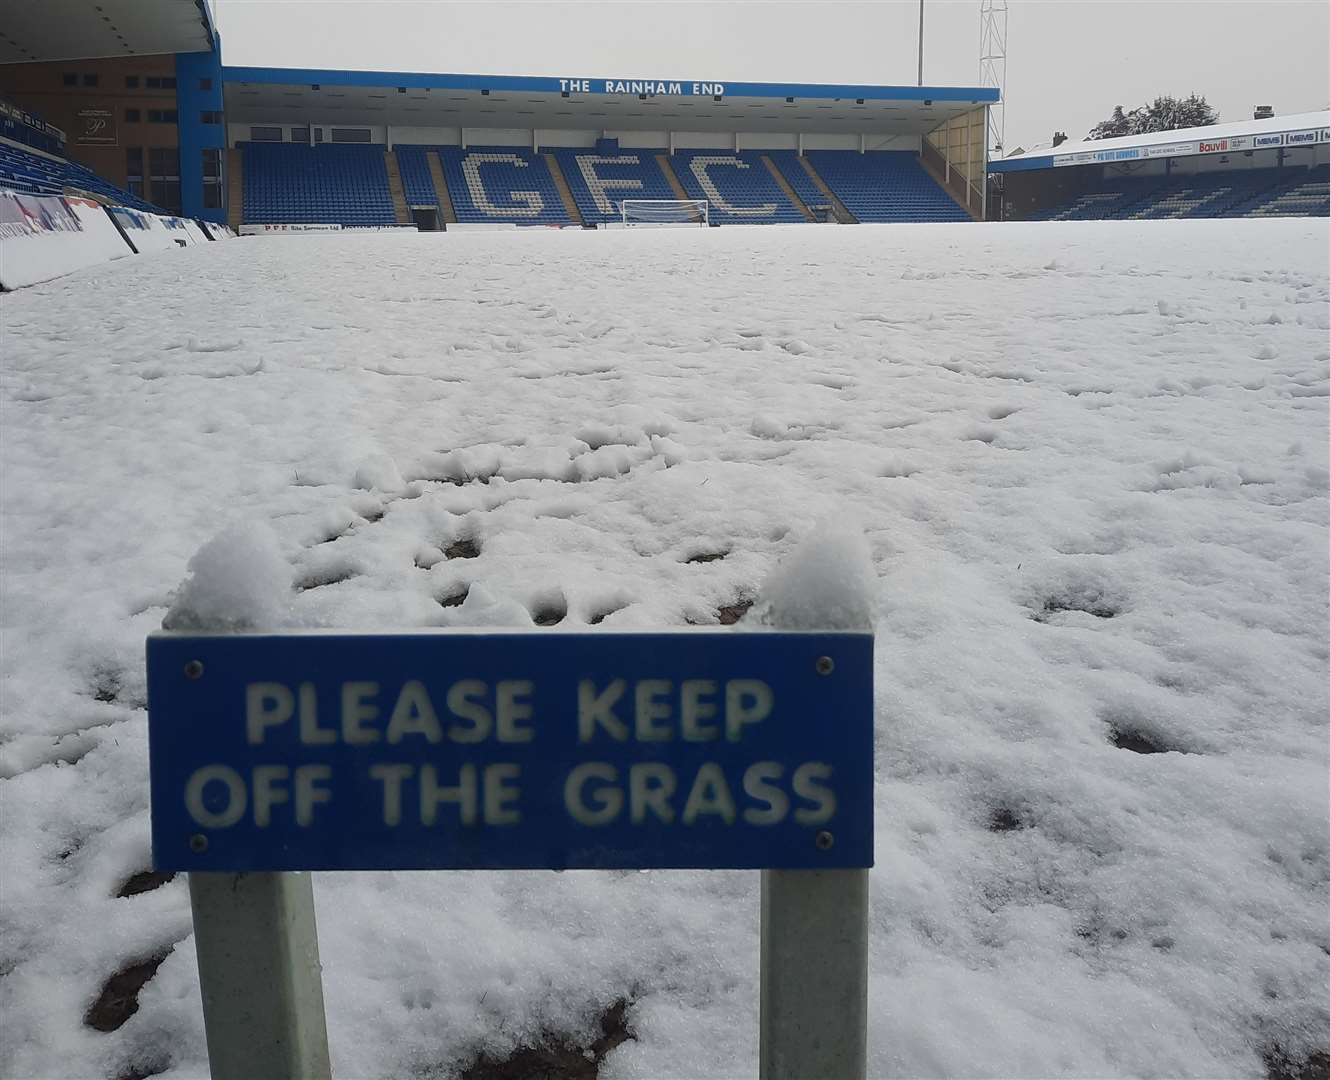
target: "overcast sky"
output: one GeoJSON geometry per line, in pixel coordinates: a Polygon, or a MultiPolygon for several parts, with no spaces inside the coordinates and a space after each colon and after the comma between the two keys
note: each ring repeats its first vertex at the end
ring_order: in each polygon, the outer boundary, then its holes
{"type": "MultiPolygon", "coordinates": [[[[914,84],[917,73],[917,0],[576,0],[212,0],[227,65],[336,68],[462,73],[742,81],[914,84]]],[[[1047,142],[1056,128],[1076,139],[1119,103],[1131,107],[1159,94],[1203,93],[1227,122],[1249,118],[1254,104],[1272,104],[1278,114],[1324,109],[1330,102],[1330,1],[1320,0],[1010,0],[1007,89],[1007,149],[1047,142]]],[[[925,0],[925,84],[974,85],[978,82],[979,0],[925,0]]]]}

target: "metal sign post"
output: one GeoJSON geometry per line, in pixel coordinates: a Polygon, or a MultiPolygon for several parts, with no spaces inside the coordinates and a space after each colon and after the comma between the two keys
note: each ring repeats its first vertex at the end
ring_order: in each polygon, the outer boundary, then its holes
{"type": "Polygon", "coordinates": [[[330,1069],[311,879],[309,873],[193,873],[189,878],[210,1067],[213,1080],[329,1080],[330,1069]]]}
{"type": "Polygon", "coordinates": [[[868,903],[868,870],[856,869],[827,871],[763,870],[761,894],[761,931],[760,1080],[863,1080],[866,1074],[868,903]]]}
{"type": "Polygon", "coordinates": [[[865,1059],[867,871],[873,852],[872,634],[858,631],[694,631],[662,633],[423,631],[397,634],[303,633],[154,634],[148,643],[153,849],[155,868],[189,872],[211,1068],[216,1079],[323,1080],[329,1067],[310,878],[290,870],[762,868],[762,1075],[767,1080],[862,1080],[865,1059]]]}

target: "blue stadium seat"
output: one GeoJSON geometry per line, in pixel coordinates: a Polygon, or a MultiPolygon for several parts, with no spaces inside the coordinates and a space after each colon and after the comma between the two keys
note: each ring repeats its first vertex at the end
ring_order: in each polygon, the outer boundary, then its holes
{"type": "Polygon", "coordinates": [[[1235,205],[1232,212],[1247,217],[1330,216],[1330,165],[1321,165],[1307,168],[1291,167],[1273,171],[1279,174],[1275,183],[1235,205]]]}
{"type": "Polygon", "coordinates": [[[395,145],[394,150],[398,163],[406,200],[409,207],[438,206],[439,200],[428,165],[427,153],[433,147],[418,145],[395,145]]]}
{"type": "Polygon", "coordinates": [[[0,142],[0,186],[31,194],[63,194],[68,187],[94,194],[114,204],[159,214],[167,212],[140,198],[111,184],[80,164],[66,160],[60,160],[0,142]]]}
{"type": "Polygon", "coordinates": [[[620,204],[624,198],[670,200],[678,198],[656,161],[656,155],[664,151],[619,149],[616,145],[596,149],[562,149],[553,152],[585,222],[592,224],[621,220],[620,204]]]}
{"type": "Polygon", "coordinates": [[[510,147],[442,147],[439,154],[453,207],[459,222],[511,223],[521,225],[567,225],[572,223],[543,156],[528,150],[510,147]]]}
{"type": "Polygon", "coordinates": [[[710,221],[722,224],[792,223],[806,221],[805,217],[785,195],[762,161],[762,152],[745,152],[706,150],[683,150],[674,152],[670,160],[677,178],[691,198],[708,200],[710,221]]]}
{"type": "Polygon", "coordinates": [[[886,151],[812,150],[806,155],[825,183],[860,222],[941,222],[970,220],[969,214],[920,166],[917,154],[909,151],[886,151]]]}
{"type": "Polygon", "coordinates": [[[1330,166],[1305,167],[1287,166],[1281,169],[1223,170],[1182,175],[1106,176],[1095,188],[1056,205],[1032,213],[1031,220],[1133,220],[1167,218],[1207,218],[1257,216],[1330,216],[1330,166]]]}
{"type": "Polygon", "coordinates": [[[787,182],[804,203],[816,213],[823,212],[829,208],[828,199],[817,186],[800,163],[800,154],[794,150],[773,150],[766,153],[787,182]]]}
{"type": "Polygon", "coordinates": [[[329,223],[347,225],[390,225],[397,222],[388,183],[383,145],[371,144],[324,144],[312,147],[302,144],[251,142],[242,143],[244,155],[244,216],[247,223],[329,223]]]}

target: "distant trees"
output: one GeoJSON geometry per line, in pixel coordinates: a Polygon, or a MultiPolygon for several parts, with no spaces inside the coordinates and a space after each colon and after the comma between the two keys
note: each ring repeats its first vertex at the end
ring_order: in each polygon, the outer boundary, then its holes
{"type": "Polygon", "coordinates": [[[1184,98],[1175,98],[1167,95],[1158,97],[1152,102],[1127,111],[1120,105],[1115,106],[1111,116],[1093,127],[1086,136],[1089,141],[1145,133],[1213,125],[1219,121],[1219,113],[1201,96],[1193,93],[1184,98]]]}

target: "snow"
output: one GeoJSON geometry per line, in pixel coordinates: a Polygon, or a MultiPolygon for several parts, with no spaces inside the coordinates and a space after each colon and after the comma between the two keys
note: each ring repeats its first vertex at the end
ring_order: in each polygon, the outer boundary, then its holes
{"type": "MultiPolygon", "coordinates": [[[[877,864],[871,875],[871,1076],[1263,1076],[1270,1061],[1330,1051],[1330,835],[1326,799],[1330,349],[1325,220],[1153,222],[284,237],[188,247],[169,258],[124,260],[0,298],[3,552],[0,580],[0,850],[0,1074],[16,1077],[207,1074],[185,881],[120,898],[122,884],[149,865],[143,637],[168,615],[350,627],[550,624],[567,629],[716,624],[722,610],[758,599],[822,620],[828,595],[858,595],[877,633],[877,864]],[[83,1023],[106,978],[133,963],[163,956],[130,1018],[106,1033],[83,1023]]],[[[551,1031],[590,1041],[606,1006],[627,997],[633,1038],[607,1054],[601,1077],[736,1077],[756,1074],[758,874],[737,872],[318,874],[315,886],[334,1070],[339,1077],[454,1076],[482,1051],[498,1057],[551,1031]]]]}
{"type": "Polygon", "coordinates": [[[282,553],[276,537],[266,523],[233,525],[207,542],[188,562],[188,574],[162,624],[169,629],[229,630],[278,628],[287,622],[291,590],[291,570],[282,553]]]}
{"type": "Polygon", "coordinates": [[[772,572],[764,583],[752,613],[753,622],[790,630],[873,629],[871,602],[875,592],[876,581],[870,548],[861,531],[844,523],[828,520],[820,523],[772,572]]]}
{"type": "Polygon", "coordinates": [[[1153,146],[1200,140],[1216,141],[1231,137],[1330,128],[1330,109],[1279,116],[1258,120],[1250,119],[1199,127],[1143,133],[1098,140],[1081,140],[1064,142],[1055,148],[1046,146],[1008,155],[1002,161],[1011,161],[1055,155],[1059,156],[1088,151],[1105,151],[1135,147],[1153,146]]]}

